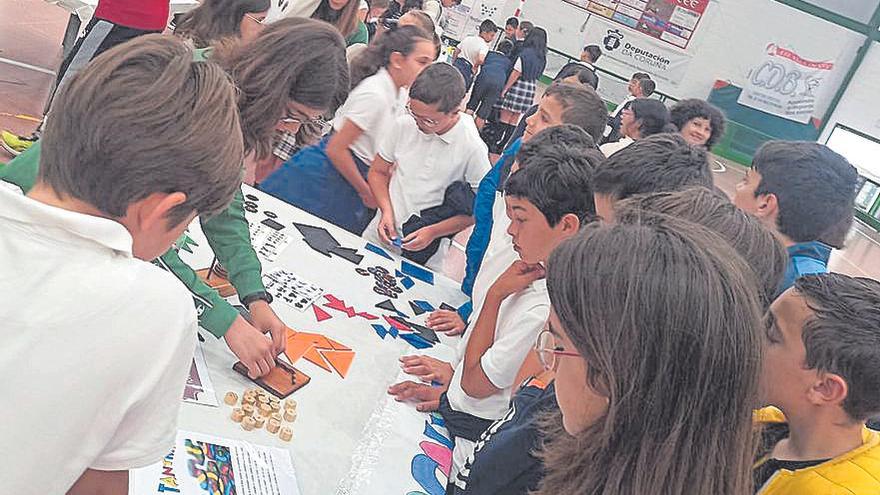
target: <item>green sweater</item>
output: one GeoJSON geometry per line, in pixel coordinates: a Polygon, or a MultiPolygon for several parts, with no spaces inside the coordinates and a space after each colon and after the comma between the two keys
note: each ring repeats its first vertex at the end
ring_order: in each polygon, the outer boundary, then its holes
{"type": "MultiPolygon", "coordinates": [[[[228,271],[229,279],[241,298],[266,291],[261,279],[261,264],[250,242],[249,226],[244,215],[242,194],[239,190],[228,208],[210,220],[202,222],[202,229],[219,261],[228,271]]],[[[219,338],[225,334],[239,313],[234,307],[198,277],[193,269],[179,258],[177,251],[172,248],[156,260],[157,264],[173,273],[193,294],[201,326],[219,338]]],[[[41,144],[39,140],[27,150],[0,169],[0,179],[17,185],[25,192],[29,191],[37,180],[41,144]]]]}

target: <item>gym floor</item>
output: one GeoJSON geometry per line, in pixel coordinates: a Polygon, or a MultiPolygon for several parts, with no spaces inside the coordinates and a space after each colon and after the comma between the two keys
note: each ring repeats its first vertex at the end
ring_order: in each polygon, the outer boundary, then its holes
{"type": "MultiPolygon", "coordinates": [[[[66,10],[46,0],[0,0],[0,128],[27,135],[35,129],[36,123],[30,119],[39,117],[54,79],[54,73],[61,59],[61,43],[69,16],[66,10]]],[[[880,234],[857,222],[850,234],[846,249],[832,253],[830,270],[857,276],[866,276],[880,280],[880,234]]],[[[742,166],[717,158],[726,170],[716,174],[716,184],[731,196],[735,186],[745,173],[742,166]]],[[[460,279],[464,268],[463,246],[469,232],[456,235],[455,249],[451,250],[444,271],[453,278],[460,279]]],[[[0,148],[0,164],[12,158],[0,148]]]]}

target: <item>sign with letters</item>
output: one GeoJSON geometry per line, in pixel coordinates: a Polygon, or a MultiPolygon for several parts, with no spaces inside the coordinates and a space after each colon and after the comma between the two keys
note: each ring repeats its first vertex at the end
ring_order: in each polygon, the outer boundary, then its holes
{"type": "Polygon", "coordinates": [[[709,3],[709,0],[563,0],[584,9],[591,13],[640,32],[649,36],[683,49],[687,47],[709,3]]]}
{"type": "Polygon", "coordinates": [[[762,60],[750,70],[748,79],[738,100],[739,104],[794,121],[808,123],[816,111],[815,104],[826,89],[831,75],[834,69],[834,61],[816,61],[805,58],[792,49],[784,48],[775,43],[766,44],[762,60]]]}

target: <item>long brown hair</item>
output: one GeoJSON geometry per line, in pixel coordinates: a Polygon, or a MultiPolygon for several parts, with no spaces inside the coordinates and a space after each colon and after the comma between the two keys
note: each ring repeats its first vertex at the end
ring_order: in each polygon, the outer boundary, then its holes
{"type": "Polygon", "coordinates": [[[359,54],[351,63],[351,85],[353,89],[363,80],[377,73],[380,68],[388,66],[392,53],[400,53],[405,56],[411,54],[418,43],[425,41],[432,41],[432,36],[416,26],[403,26],[388,32],[384,34],[359,54]]]}
{"type": "Polygon", "coordinates": [[[334,25],[344,38],[348,38],[356,31],[358,20],[359,0],[348,0],[345,6],[339,12],[332,9],[328,0],[322,0],[317,8],[311,16],[312,19],[321,20],[334,25]]]}
{"type": "Polygon", "coordinates": [[[181,37],[191,39],[196,48],[205,48],[223,40],[239,37],[241,23],[245,15],[264,12],[270,8],[270,0],[202,0],[198,7],[186,13],[178,23],[174,33],[181,37]]]}
{"type": "Polygon", "coordinates": [[[547,471],[537,493],[544,495],[570,494],[635,495],[656,494],[671,495],[713,494],[744,495],[752,493],[751,466],[755,450],[751,414],[757,400],[759,365],[761,358],[761,314],[755,276],[733,249],[717,235],[702,226],[667,216],[650,224],[587,225],[582,233],[560,245],[549,258],[547,280],[551,304],[565,331],[587,366],[587,384],[608,399],[608,409],[595,423],[573,436],[562,431],[560,414],[547,427],[542,455],[547,471]]]}
{"type": "Polygon", "coordinates": [[[349,88],[349,75],[344,42],[336,29],[324,22],[303,18],[287,18],[275,22],[266,27],[256,39],[244,46],[238,46],[229,56],[218,55],[219,62],[225,67],[237,84],[239,91],[238,103],[245,143],[248,151],[254,151],[258,158],[266,158],[271,152],[274,128],[285,113],[288,102],[292,100],[315,109],[327,109],[327,113],[333,113],[347,96],[349,88]]]}

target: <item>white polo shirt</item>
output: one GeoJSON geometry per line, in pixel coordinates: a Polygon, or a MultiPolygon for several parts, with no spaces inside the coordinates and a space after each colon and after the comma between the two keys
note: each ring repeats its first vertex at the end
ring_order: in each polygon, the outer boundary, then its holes
{"type": "MultiPolygon", "coordinates": [[[[389,193],[395,217],[398,234],[402,234],[403,224],[413,215],[418,215],[421,211],[443,204],[445,190],[454,182],[465,181],[475,189],[491,167],[488,158],[488,149],[482,140],[471,116],[461,113],[457,123],[443,135],[427,134],[420,131],[412,117],[406,114],[398,118],[378,147],[378,155],[387,161],[395,164],[389,186],[389,193]]],[[[429,268],[439,269],[450,244],[450,239],[443,239],[437,253],[426,264],[429,268]]],[[[381,214],[380,210],[362,236],[373,242],[379,242],[377,229],[381,214]]]]}
{"type": "Polygon", "coordinates": [[[369,166],[375,157],[379,140],[386,135],[388,127],[392,125],[396,117],[403,114],[408,95],[403,88],[398,89],[388,72],[385,68],[380,68],[376,74],[365,79],[352,90],[345,102],[338,110],[333,121],[333,129],[338,132],[342,129],[345,120],[349,120],[364,132],[351,144],[350,149],[354,154],[369,166]]]}
{"type": "Polygon", "coordinates": [[[472,35],[464,38],[456,47],[459,51],[459,56],[470,62],[472,66],[476,66],[478,61],[486,56],[489,50],[489,45],[481,37],[472,35]]]}
{"type": "Polygon", "coordinates": [[[10,450],[0,465],[3,493],[65,493],[87,468],[111,471],[141,467],[158,461],[169,451],[175,437],[178,410],[196,342],[196,316],[190,293],[170,273],[132,256],[132,236],[119,222],[51,207],[0,186],[0,341],[0,412],[0,443],[10,450]]]}

